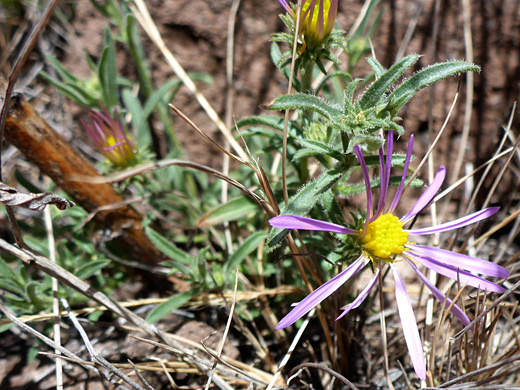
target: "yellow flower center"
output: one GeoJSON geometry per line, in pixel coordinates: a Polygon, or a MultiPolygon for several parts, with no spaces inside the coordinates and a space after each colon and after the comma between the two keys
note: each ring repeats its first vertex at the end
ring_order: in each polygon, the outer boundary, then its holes
{"type": "MultiPolygon", "coordinates": [[[[400,254],[405,250],[404,246],[408,241],[408,232],[403,231],[403,223],[399,221],[397,217],[389,213],[380,216],[375,220],[368,224],[365,234],[362,237],[363,248],[372,259],[378,258],[384,261],[394,261],[392,256],[400,254]]],[[[359,233],[363,234],[363,228],[359,233]]]]}

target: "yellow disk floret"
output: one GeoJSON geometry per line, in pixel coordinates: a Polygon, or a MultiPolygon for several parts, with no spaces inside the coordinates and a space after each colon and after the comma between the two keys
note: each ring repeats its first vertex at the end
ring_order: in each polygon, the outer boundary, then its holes
{"type": "Polygon", "coordinates": [[[372,259],[377,258],[388,261],[394,261],[392,256],[400,254],[405,250],[404,246],[408,241],[408,232],[403,231],[403,223],[399,222],[398,218],[389,213],[381,215],[375,220],[368,224],[366,231],[363,236],[363,231],[361,231],[362,237],[363,248],[372,259]]]}

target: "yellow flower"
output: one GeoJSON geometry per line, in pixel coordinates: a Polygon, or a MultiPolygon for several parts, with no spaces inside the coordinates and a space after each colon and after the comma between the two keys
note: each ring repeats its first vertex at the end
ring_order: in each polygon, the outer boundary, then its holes
{"type": "MultiPolygon", "coordinates": [[[[338,4],[339,0],[303,0],[300,15],[300,22],[299,35],[303,35],[303,38],[305,46],[312,50],[320,46],[324,39],[328,37],[333,28],[334,23],[337,13],[338,4]]],[[[293,11],[285,0],[279,0],[286,10],[296,19],[293,11]]]]}

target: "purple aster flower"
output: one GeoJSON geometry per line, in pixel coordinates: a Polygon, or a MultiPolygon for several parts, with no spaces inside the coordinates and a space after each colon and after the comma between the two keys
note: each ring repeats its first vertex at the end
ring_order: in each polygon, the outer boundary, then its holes
{"type": "Polygon", "coordinates": [[[126,167],[133,164],[136,158],[136,152],[134,144],[127,135],[119,119],[117,110],[114,110],[114,115],[116,119],[112,118],[104,106],[101,112],[93,109],[90,113],[90,123],[81,122],[83,126],[95,144],[99,152],[102,154],[115,165],[119,167],[126,167]]]}
{"type": "Polygon", "coordinates": [[[430,282],[419,270],[416,264],[421,264],[433,271],[467,285],[491,292],[504,292],[505,288],[473,274],[469,271],[493,277],[506,278],[509,274],[505,268],[485,260],[437,248],[415,244],[408,236],[433,234],[458,229],[490,217],[498,211],[498,207],[488,208],[458,219],[432,227],[415,229],[405,229],[404,225],[411,220],[430,203],[440,188],[445,178],[446,170],[442,166],[438,171],[433,181],[405,216],[399,219],[393,215],[402,193],[410,161],[414,138],[412,134],[408,147],[401,182],[388,208],[387,203],[393,145],[393,132],[388,133],[386,160],[382,147],[379,152],[381,176],[380,197],[376,208],[373,202],[372,191],[367,166],[359,146],[355,146],[354,150],[360,162],[366,187],[367,205],[367,215],[363,228],[359,230],[355,230],[331,223],[293,215],[284,215],[273,218],[268,222],[273,226],[278,228],[323,231],[357,236],[361,254],[350,266],[314,291],[297,304],[280,322],[276,328],[281,329],[293,324],[334,292],[371,261],[375,270],[373,277],[353,302],[341,308],[343,312],[337,320],[362,303],[376,284],[380,272],[386,263],[391,269],[395,283],[395,292],[398,309],[406,342],[415,371],[421,380],[426,379],[426,366],[420,336],[410,300],[403,281],[399,274],[395,262],[400,261],[407,262],[436,298],[448,308],[465,326],[471,322],[463,311],[430,282]]]}

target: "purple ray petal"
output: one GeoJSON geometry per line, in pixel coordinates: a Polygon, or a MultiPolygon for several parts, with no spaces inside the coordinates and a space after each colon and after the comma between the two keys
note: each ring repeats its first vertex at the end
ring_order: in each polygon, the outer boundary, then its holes
{"type": "MultiPolygon", "coordinates": [[[[444,303],[446,308],[449,308],[452,303],[452,300],[448,298],[428,280],[425,275],[421,273],[415,264],[410,259],[406,259],[416,273],[419,277],[430,290],[435,298],[442,304],[444,303]]],[[[450,311],[459,319],[464,326],[468,325],[471,322],[467,316],[460,307],[455,304],[453,304],[450,311]]]]}
{"type": "Polygon", "coordinates": [[[414,369],[421,380],[426,380],[426,366],[420,337],[415,317],[413,311],[412,306],[407,293],[406,288],[394,264],[390,264],[391,269],[392,269],[395,282],[395,294],[403,331],[414,369]]]}
{"type": "Polygon", "coordinates": [[[280,215],[269,220],[270,225],[275,227],[288,229],[292,229],[316,231],[324,231],[345,234],[358,234],[357,231],[335,224],[314,219],[292,215],[280,215]]]}
{"type": "Polygon", "coordinates": [[[284,7],[287,12],[288,12],[292,15],[293,13],[287,2],[284,0],[279,0],[280,4],[284,7]]]}
{"type": "Polygon", "coordinates": [[[408,221],[425,208],[430,202],[436,194],[440,188],[444,180],[446,175],[446,171],[445,167],[441,166],[437,172],[432,182],[419,198],[408,213],[403,217],[402,216],[401,221],[408,221]]]}
{"type": "Polygon", "coordinates": [[[366,298],[369,294],[372,289],[375,285],[380,271],[378,267],[375,273],[372,278],[366,286],[353,302],[341,308],[341,310],[344,310],[342,314],[337,317],[336,322],[343,317],[353,309],[358,307],[366,298]]]}
{"type": "Polygon", "coordinates": [[[354,148],[354,151],[359,160],[362,170],[365,183],[366,190],[367,204],[367,215],[365,223],[365,227],[364,230],[366,230],[366,226],[371,218],[372,218],[373,206],[372,193],[368,171],[363,155],[359,146],[357,144],[354,148]]]}
{"type": "Polygon", "coordinates": [[[412,134],[410,138],[405,159],[403,170],[402,178],[399,186],[395,194],[391,205],[389,211],[392,214],[395,209],[400,199],[403,189],[407,174],[411,157],[414,141],[414,135],[412,134]]]}
{"type": "Polygon", "coordinates": [[[446,250],[427,246],[414,245],[413,250],[421,255],[431,258],[448,265],[493,277],[506,278],[509,276],[509,272],[504,267],[485,260],[446,250]]]}
{"type": "Polygon", "coordinates": [[[499,207],[492,207],[490,208],[484,209],[469,215],[449,222],[434,226],[418,229],[408,230],[409,234],[413,234],[424,235],[438,233],[452,230],[460,228],[480,221],[488,218],[498,212],[499,207]]]}
{"type": "Polygon", "coordinates": [[[368,257],[361,256],[347,268],[330,280],[322,285],[306,297],[283,318],[276,327],[276,329],[282,329],[288,327],[306,314],[334,292],[346,282],[350,278],[362,269],[369,261],[368,257]]]}
{"type": "Polygon", "coordinates": [[[392,154],[393,148],[393,132],[389,130],[387,140],[387,147],[386,164],[384,163],[383,148],[380,148],[379,155],[380,153],[380,170],[381,174],[380,183],[380,196],[378,204],[378,207],[373,219],[377,218],[383,211],[385,205],[388,192],[389,181],[391,169],[392,154]]]}
{"type": "Polygon", "coordinates": [[[459,268],[442,263],[434,259],[422,256],[410,250],[406,253],[412,256],[414,260],[422,264],[428,268],[438,273],[454,280],[458,280],[463,285],[467,284],[467,285],[492,292],[505,292],[504,288],[494,283],[474,275],[459,268]]]}

